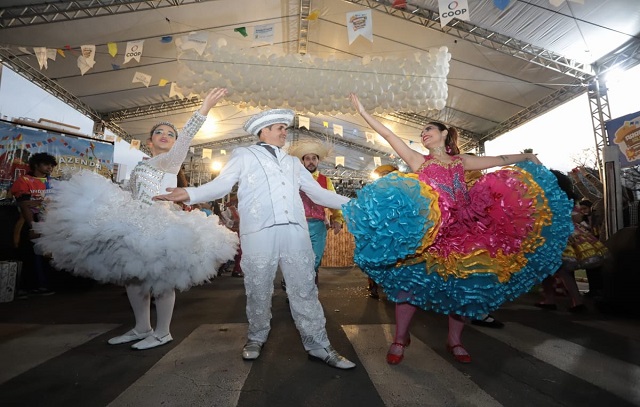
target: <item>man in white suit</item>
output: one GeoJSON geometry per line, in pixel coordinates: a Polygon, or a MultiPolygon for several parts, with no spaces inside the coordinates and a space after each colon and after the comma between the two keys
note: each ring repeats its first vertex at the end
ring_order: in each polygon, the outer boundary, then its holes
{"type": "Polygon", "coordinates": [[[280,149],[285,145],[288,126],[292,123],[295,113],[286,109],[273,109],[254,116],[245,123],[244,130],[259,137],[260,142],[253,146],[236,148],[217,178],[206,184],[196,188],[185,188],[167,189],[172,193],[158,196],[156,200],[186,201],[190,204],[218,199],[230,192],[234,185],[238,184],[238,207],[240,218],[240,239],[242,251],[241,267],[245,275],[244,280],[247,299],[246,311],[249,325],[247,342],[242,351],[243,360],[253,360],[258,358],[270,332],[271,306],[276,271],[279,266],[287,282],[291,312],[305,349],[311,359],[318,359],[336,368],[351,369],[356,365],[338,354],[331,346],[325,328],[326,321],[322,307],[318,299],[318,291],[315,281],[314,258],[303,205],[299,192],[303,190],[315,203],[329,208],[340,209],[349,199],[321,187],[296,157],[290,156],[280,149]]]}

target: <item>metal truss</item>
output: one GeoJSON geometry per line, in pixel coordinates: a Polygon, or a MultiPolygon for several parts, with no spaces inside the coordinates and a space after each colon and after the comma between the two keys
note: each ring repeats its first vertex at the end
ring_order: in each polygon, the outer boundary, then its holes
{"type": "Polygon", "coordinates": [[[237,146],[242,146],[256,143],[256,136],[252,135],[246,135],[242,136],[220,140],[212,141],[200,144],[192,145],[193,148],[200,149],[204,148],[211,149],[217,149],[222,147],[226,147],[230,145],[237,146]]]}
{"type": "Polygon", "coordinates": [[[309,22],[308,18],[310,10],[310,6],[311,0],[301,0],[300,3],[299,21],[298,44],[298,53],[302,55],[307,55],[308,35],[309,22]]]}
{"type": "MultiPolygon", "coordinates": [[[[340,137],[335,137],[331,136],[331,142],[337,145],[343,146],[356,151],[372,156],[389,157],[394,154],[385,151],[350,141],[340,137]]],[[[328,135],[315,131],[302,128],[297,128],[289,131],[288,133],[292,135],[294,140],[301,135],[306,135],[323,141],[327,141],[328,135]]]]}
{"type": "Polygon", "coordinates": [[[501,123],[484,136],[477,141],[484,142],[492,140],[513,129],[568,101],[573,99],[586,91],[586,86],[579,82],[575,82],[574,86],[566,86],[551,94],[523,110],[501,123]]]}
{"type": "Polygon", "coordinates": [[[607,90],[603,80],[595,80],[588,86],[588,99],[591,115],[594,137],[596,152],[596,156],[599,172],[602,180],[603,169],[602,154],[603,147],[609,144],[606,133],[605,122],[611,119],[611,115],[608,98],[607,90]]]}
{"type": "Polygon", "coordinates": [[[365,171],[353,170],[341,168],[327,168],[322,170],[323,175],[333,179],[358,179],[366,180],[371,177],[371,171],[365,171]]]}
{"type": "MultiPolygon", "coordinates": [[[[460,138],[458,142],[460,150],[464,152],[478,148],[478,144],[484,135],[456,127],[459,133],[460,138]]],[[[423,127],[431,121],[443,122],[434,118],[420,115],[419,114],[402,112],[395,112],[387,115],[407,122],[416,124],[421,127],[423,127]]],[[[449,125],[449,123],[444,122],[442,123],[449,125]]]]}
{"type": "Polygon", "coordinates": [[[594,68],[596,72],[596,77],[592,79],[588,86],[588,98],[592,121],[598,168],[602,178],[603,171],[602,160],[602,151],[603,147],[609,145],[605,127],[606,121],[610,120],[611,116],[606,85],[604,81],[606,74],[614,69],[619,69],[626,70],[631,68],[640,64],[640,39],[634,38],[620,47],[594,63],[594,68]]]}
{"type": "Polygon", "coordinates": [[[77,0],[73,1],[53,1],[36,4],[0,8],[0,29],[51,23],[112,15],[124,14],[128,13],[207,2],[215,0],[91,0],[77,0]]]}
{"type": "Polygon", "coordinates": [[[161,113],[173,112],[181,109],[192,110],[199,107],[202,101],[199,97],[194,97],[190,99],[172,100],[138,107],[123,109],[100,114],[101,118],[106,121],[123,121],[134,118],[149,116],[161,113]]]}
{"type": "Polygon", "coordinates": [[[475,25],[468,22],[455,19],[444,27],[440,26],[439,14],[434,11],[408,4],[407,8],[412,8],[411,12],[394,8],[392,2],[384,0],[379,1],[371,0],[343,0],[347,2],[368,7],[374,10],[421,25],[426,27],[496,51],[544,67],[581,80],[586,80],[593,76],[592,67],[588,64],[579,62],[534,45],[475,25]]]}
{"type": "Polygon", "coordinates": [[[69,105],[91,119],[101,127],[107,128],[117,136],[129,142],[132,140],[131,136],[127,133],[115,123],[104,121],[99,113],[88,106],[58,84],[22,60],[8,48],[0,48],[0,61],[10,67],[11,69],[31,82],[39,86],[46,91],[69,105]]]}
{"type": "Polygon", "coordinates": [[[609,53],[596,62],[594,64],[596,75],[601,76],[613,69],[627,70],[639,64],[640,64],[640,38],[635,37],[617,49],[609,53]]]}

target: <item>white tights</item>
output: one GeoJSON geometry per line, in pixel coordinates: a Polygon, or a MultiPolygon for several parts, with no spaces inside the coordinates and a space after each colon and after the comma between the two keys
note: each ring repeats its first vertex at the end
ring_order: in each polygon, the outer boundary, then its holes
{"type": "MultiPolygon", "coordinates": [[[[151,296],[150,292],[142,289],[142,286],[133,284],[126,286],[126,290],[135,318],[135,331],[141,333],[151,330],[150,314],[151,296]]],[[[172,317],[175,301],[175,291],[171,290],[160,294],[155,295],[156,319],[156,326],[155,333],[159,338],[170,333],[170,324],[172,317]]]]}

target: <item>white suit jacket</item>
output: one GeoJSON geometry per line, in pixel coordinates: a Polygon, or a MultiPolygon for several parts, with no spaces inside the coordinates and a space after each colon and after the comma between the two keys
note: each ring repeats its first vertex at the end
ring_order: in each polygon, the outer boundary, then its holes
{"type": "Polygon", "coordinates": [[[307,223],[299,190],[304,191],[314,203],[330,208],[338,209],[350,199],[322,188],[296,157],[291,156],[274,146],[277,156],[273,156],[267,149],[259,145],[240,147],[234,150],[228,162],[221,171],[219,176],[208,183],[196,188],[185,188],[190,198],[189,204],[215,200],[228,194],[236,183],[238,184],[238,208],[240,219],[240,234],[253,233],[274,225],[296,223],[307,229],[307,223]]]}

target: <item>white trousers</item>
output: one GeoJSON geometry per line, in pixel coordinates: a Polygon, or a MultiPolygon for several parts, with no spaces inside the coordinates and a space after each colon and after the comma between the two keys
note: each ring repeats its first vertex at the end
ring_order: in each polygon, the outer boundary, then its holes
{"type": "Polygon", "coordinates": [[[287,284],[287,291],[291,313],[302,340],[305,351],[324,348],[330,345],[325,328],[326,321],[323,309],[318,298],[318,290],[315,283],[314,256],[308,231],[298,224],[289,224],[285,225],[276,225],[251,234],[240,236],[242,250],[241,267],[244,274],[244,282],[247,300],[246,311],[249,325],[248,332],[248,340],[265,343],[270,331],[272,297],[276,272],[279,265],[287,284]]]}

